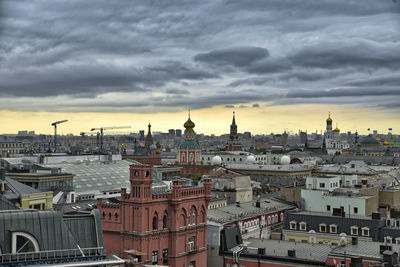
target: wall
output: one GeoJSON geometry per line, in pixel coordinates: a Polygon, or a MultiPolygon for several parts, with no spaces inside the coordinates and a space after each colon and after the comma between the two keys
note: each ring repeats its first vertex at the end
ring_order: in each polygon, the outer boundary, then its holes
{"type": "MultiPolygon", "coordinates": [[[[368,212],[366,209],[366,199],[363,197],[355,197],[339,196],[323,195],[327,193],[323,191],[311,190],[303,189],[301,193],[301,198],[304,199],[304,210],[318,212],[332,212],[333,208],[340,208],[342,205],[347,215],[349,212],[349,206],[350,208],[350,214],[354,214],[354,207],[358,207],[358,212],[356,215],[366,216],[366,212],[368,212]],[[328,205],[330,205],[330,211],[326,210],[328,205]]],[[[373,203],[372,199],[370,203],[373,203]]]]}
{"type": "Polygon", "coordinates": [[[42,193],[27,195],[21,196],[20,203],[21,201],[21,207],[24,208],[34,208],[34,205],[41,205],[40,211],[41,210],[50,210],[54,207],[52,205],[53,197],[53,193],[51,192],[45,192],[47,193],[42,193]]]}
{"type": "Polygon", "coordinates": [[[379,203],[382,204],[388,204],[392,207],[399,205],[400,201],[400,190],[384,190],[379,192],[379,203]]]}
{"type": "Polygon", "coordinates": [[[301,195],[301,190],[305,188],[303,187],[281,187],[280,190],[279,195],[280,193],[280,197],[286,201],[290,202],[297,203],[300,201],[301,195]]]}

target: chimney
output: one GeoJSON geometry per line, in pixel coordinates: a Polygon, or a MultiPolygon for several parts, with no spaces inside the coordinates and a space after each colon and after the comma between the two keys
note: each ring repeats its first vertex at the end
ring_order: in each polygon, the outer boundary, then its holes
{"type": "Polygon", "coordinates": [[[1,168],[0,171],[0,180],[3,181],[5,180],[5,173],[6,173],[5,169],[1,168]]]}

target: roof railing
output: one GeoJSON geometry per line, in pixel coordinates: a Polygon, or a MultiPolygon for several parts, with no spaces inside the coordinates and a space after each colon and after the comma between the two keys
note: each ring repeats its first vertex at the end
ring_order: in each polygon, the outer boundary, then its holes
{"type": "Polygon", "coordinates": [[[97,247],[95,248],[82,248],[58,250],[52,250],[33,252],[28,252],[13,254],[0,254],[0,264],[31,262],[51,260],[70,259],[100,257],[106,256],[104,247],[97,247]]]}

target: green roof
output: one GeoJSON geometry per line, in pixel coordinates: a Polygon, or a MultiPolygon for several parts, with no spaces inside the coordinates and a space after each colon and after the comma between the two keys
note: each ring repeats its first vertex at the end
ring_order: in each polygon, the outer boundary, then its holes
{"type": "Polygon", "coordinates": [[[191,141],[185,140],[187,141],[183,141],[179,146],[180,148],[187,147],[200,147],[196,141],[191,141]]]}

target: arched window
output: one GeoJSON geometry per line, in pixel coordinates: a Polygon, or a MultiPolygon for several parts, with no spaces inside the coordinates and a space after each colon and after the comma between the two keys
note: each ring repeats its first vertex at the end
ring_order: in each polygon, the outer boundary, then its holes
{"type": "Polygon", "coordinates": [[[191,215],[189,212],[188,219],[188,225],[192,224],[191,223],[191,215]]]}
{"type": "Polygon", "coordinates": [[[38,252],[39,250],[39,245],[36,239],[31,235],[27,233],[23,232],[13,232],[12,235],[12,252],[13,254],[27,252],[38,252]]]}
{"type": "Polygon", "coordinates": [[[157,230],[158,228],[158,221],[157,214],[155,214],[153,218],[152,227],[153,230],[157,230]]]}
{"type": "Polygon", "coordinates": [[[163,229],[167,228],[167,215],[166,213],[163,217],[163,229]]]}
{"type": "Polygon", "coordinates": [[[118,218],[118,213],[115,213],[115,219],[117,222],[118,218]]]}
{"type": "Polygon", "coordinates": [[[192,217],[192,224],[195,225],[196,223],[196,214],[197,213],[193,212],[192,217]]]}
{"type": "Polygon", "coordinates": [[[108,215],[110,220],[111,220],[112,216],[110,211],[108,215]]]}

